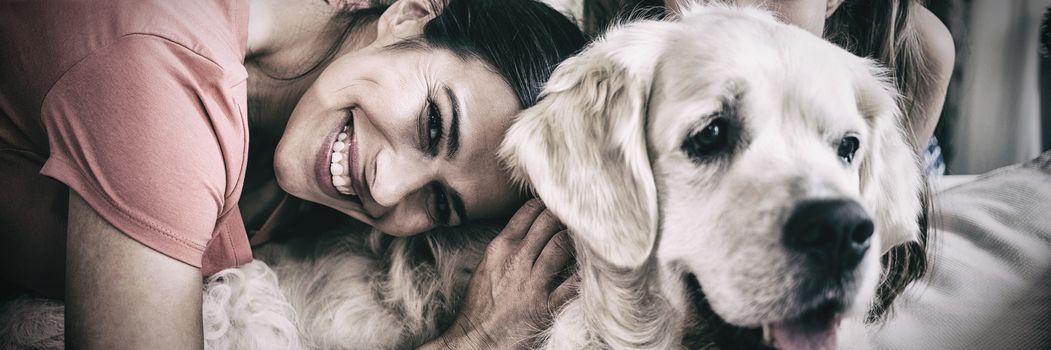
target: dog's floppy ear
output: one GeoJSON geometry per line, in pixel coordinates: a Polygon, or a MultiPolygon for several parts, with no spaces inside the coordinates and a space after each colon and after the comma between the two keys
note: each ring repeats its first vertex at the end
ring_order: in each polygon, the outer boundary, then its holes
{"type": "Polygon", "coordinates": [[[918,240],[920,227],[918,221],[922,209],[921,194],[921,170],[919,161],[907,140],[911,139],[903,125],[902,114],[896,102],[897,91],[888,80],[885,73],[873,63],[866,61],[864,74],[857,74],[856,93],[859,108],[870,129],[869,145],[860,165],[860,184],[863,201],[875,217],[876,228],[882,243],[881,254],[902,243],[918,240]]]}
{"type": "MultiPolygon", "coordinates": [[[[656,57],[661,53],[654,42],[655,51],[644,52],[621,50],[601,40],[579,56],[568,59],[554,71],[538,104],[522,112],[508,131],[499,152],[518,183],[528,183],[549,208],[568,226],[577,241],[592,249],[599,257],[616,266],[629,268],[641,265],[651,254],[657,231],[657,192],[651,168],[646,138],[647,103],[656,57]]],[[[632,39],[620,36],[616,42],[632,39]]]]}

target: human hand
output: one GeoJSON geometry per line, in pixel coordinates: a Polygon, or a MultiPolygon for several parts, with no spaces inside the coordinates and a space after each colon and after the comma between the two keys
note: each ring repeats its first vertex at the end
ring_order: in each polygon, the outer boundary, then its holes
{"type": "Polygon", "coordinates": [[[561,274],[571,262],[573,253],[571,241],[561,224],[538,200],[531,200],[520,209],[487,248],[484,256],[470,281],[464,305],[452,326],[441,336],[422,347],[457,348],[529,348],[529,340],[535,333],[548,327],[555,312],[575,295],[575,277],[564,279],[561,274]]]}

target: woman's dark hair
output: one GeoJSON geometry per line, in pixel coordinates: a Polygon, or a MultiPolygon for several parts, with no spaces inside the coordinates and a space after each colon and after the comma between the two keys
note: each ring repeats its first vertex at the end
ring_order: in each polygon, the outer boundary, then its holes
{"type": "Polygon", "coordinates": [[[582,26],[587,34],[594,37],[600,35],[616,23],[627,23],[641,19],[662,20],[666,15],[665,0],[587,0],[582,3],[582,26]]]}
{"type": "MultiPolygon", "coordinates": [[[[544,3],[534,0],[430,0],[432,8],[438,15],[424,26],[422,35],[390,46],[394,49],[446,49],[463,59],[477,59],[487,64],[511,86],[522,108],[533,106],[541,89],[555,67],[563,60],[583,48],[587,41],[581,30],[568,18],[544,3]]],[[[343,28],[336,41],[315,64],[305,71],[290,77],[270,76],[277,80],[296,80],[315,72],[334,58],[354,29],[377,20],[394,0],[371,0],[369,7],[341,13],[333,18],[343,28]]]]}
{"type": "Polygon", "coordinates": [[[436,0],[432,0],[432,5],[438,15],[426,24],[420,37],[392,45],[393,48],[421,48],[446,49],[464,59],[477,59],[487,64],[506,80],[516,94],[521,107],[525,108],[535,104],[538,94],[554,68],[564,59],[577,52],[587,43],[581,30],[565,16],[543,3],[533,0],[450,0],[443,6],[436,0]]]}

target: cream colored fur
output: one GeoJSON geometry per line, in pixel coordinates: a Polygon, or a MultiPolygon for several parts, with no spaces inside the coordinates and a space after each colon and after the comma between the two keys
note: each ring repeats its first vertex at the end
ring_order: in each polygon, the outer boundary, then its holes
{"type": "Polygon", "coordinates": [[[549,349],[605,347],[629,349],[674,347],[681,340],[687,314],[683,275],[694,274],[716,314],[735,326],[754,327],[796,316],[813,305],[794,294],[807,272],[780,243],[781,229],[792,206],[805,199],[840,198],[860,202],[877,224],[872,246],[855,273],[851,289],[843,292],[850,301],[849,315],[862,316],[868,310],[881,275],[879,257],[896,244],[917,239],[920,208],[919,166],[905,142],[892,86],[873,62],[857,57],[798,28],[782,24],[761,10],[718,6],[694,6],[678,20],[637,22],[614,28],[579,55],[566,61],[555,71],[538,104],[522,113],[508,132],[500,152],[519,181],[530,186],[569,227],[581,253],[581,295],[557,319],[549,334],[549,349]],[[685,138],[714,118],[729,105],[742,126],[741,145],[724,159],[702,164],[690,159],[682,149],[685,138]],[[857,135],[862,145],[854,163],[844,165],[835,154],[838,140],[849,132],[857,135]]]}
{"type": "Polygon", "coordinates": [[[205,310],[232,309],[227,318],[206,318],[206,339],[209,348],[257,349],[262,348],[285,349],[297,348],[318,349],[401,349],[415,347],[436,336],[452,321],[467,283],[488,242],[497,232],[495,228],[478,227],[438,230],[411,238],[393,238],[364,227],[356,227],[284,243],[269,245],[255,251],[257,258],[268,262],[272,272],[260,261],[213,276],[206,287],[206,296],[241,282],[227,277],[245,274],[250,279],[270,285],[271,290],[279,285],[280,293],[245,290],[229,294],[228,298],[206,298],[205,310]],[[264,298],[269,299],[270,309],[286,304],[294,313],[258,312],[244,303],[243,299],[254,299],[262,303],[264,298]],[[225,322],[235,323],[224,331],[208,334],[207,330],[225,322]],[[295,332],[286,331],[287,321],[293,322],[295,332]],[[277,279],[258,277],[276,273],[277,279]],[[262,268],[253,273],[255,264],[262,268]]]}

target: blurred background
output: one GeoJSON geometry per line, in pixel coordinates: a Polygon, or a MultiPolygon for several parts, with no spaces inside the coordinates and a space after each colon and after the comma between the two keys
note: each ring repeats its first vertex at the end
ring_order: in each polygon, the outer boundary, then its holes
{"type": "Polygon", "coordinates": [[[1048,71],[1051,67],[1047,48],[1048,38],[1045,13],[1051,4],[1050,0],[929,0],[927,5],[948,27],[954,39],[956,50],[956,62],[945,105],[936,134],[941,143],[949,174],[975,174],[1034,158],[1038,153],[1051,147],[1051,88],[1048,71]],[[1041,94],[1041,80],[1046,87],[1041,94]]]}

